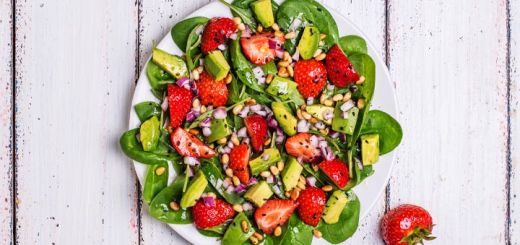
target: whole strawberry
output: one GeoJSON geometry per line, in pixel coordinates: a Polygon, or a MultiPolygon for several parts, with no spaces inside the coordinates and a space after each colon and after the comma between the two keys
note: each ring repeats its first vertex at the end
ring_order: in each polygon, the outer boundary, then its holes
{"type": "Polygon", "coordinates": [[[220,199],[215,199],[214,205],[208,204],[203,201],[203,199],[199,199],[195,205],[192,209],[193,222],[198,229],[203,229],[216,226],[221,224],[230,219],[234,216],[235,212],[230,204],[220,199]]]}
{"type": "Polygon", "coordinates": [[[223,44],[232,34],[236,32],[237,27],[233,20],[229,18],[218,17],[216,18],[212,18],[207,24],[204,30],[202,35],[201,46],[201,50],[204,54],[208,54],[211,51],[217,49],[219,45],[223,44]]]}
{"type": "Polygon", "coordinates": [[[319,222],[325,208],[326,201],[326,197],[325,193],[322,189],[315,187],[308,187],[301,191],[297,201],[299,205],[298,208],[298,213],[302,221],[307,224],[313,226],[317,226],[319,222]]]}
{"type": "Polygon", "coordinates": [[[196,86],[198,91],[199,99],[203,105],[212,105],[216,107],[220,106],[224,106],[227,102],[228,96],[228,90],[226,84],[224,80],[219,81],[215,81],[210,74],[205,71],[201,73],[198,81],[196,81],[196,86]]]}
{"type": "Polygon", "coordinates": [[[327,80],[327,72],[325,67],[323,63],[313,59],[308,60],[301,60],[296,63],[294,69],[294,81],[298,84],[297,88],[300,93],[304,98],[315,97],[319,95],[323,88],[326,84],[327,80]]]}
{"type": "Polygon", "coordinates": [[[248,167],[250,151],[248,144],[240,144],[232,149],[229,155],[229,168],[233,169],[233,174],[239,178],[240,182],[244,184],[248,184],[250,177],[248,167]]]}
{"type": "Polygon", "coordinates": [[[325,61],[329,80],[337,87],[344,87],[350,84],[354,83],[359,80],[359,76],[355,69],[350,61],[337,44],[336,44],[330,48],[327,54],[325,61]]]}
{"type": "Polygon", "coordinates": [[[170,124],[172,128],[176,128],[180,126],[183,122],[188,112],[190,111],[192,103],[192,95],[191,91],[185,88],[176,85],[170,84],[167,89],[168,95],[168,102],[170,114],[170,124]]]}
{"type": "Polygon", "coordinates": [[[247,117],[246,117],[244,121],[249,136],[250,136],[251,140],[251,144],[255,152],[259,152],[262,148],[264,142],[267,135],[267,122],[262,116],[258,115],[252,115],[247,117]]]}
{"type": "Polygon", "coordinates": [[[383,218],[380,226],[383,239],[388,245],[409,245],[422,244],[423,240],[433,240],[435,237],[430,236],[433,227],[431,215],[424,209],[418,206],[407,204],[403,204],[389,211],[383,218]]]}

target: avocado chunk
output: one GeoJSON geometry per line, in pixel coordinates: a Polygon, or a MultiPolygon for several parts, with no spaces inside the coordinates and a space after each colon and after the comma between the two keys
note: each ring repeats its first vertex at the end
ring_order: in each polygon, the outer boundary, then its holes
{"type": "Polygon", "coordinates": [[[311,26],[307,26],[304,30],[302,36],[300,40],[297,48],[301,56],[304,60],[307,60],[313,58],[314,54],[318,48],[320,39],[320,32],[318,28],[311,26]]]}
{"type": "Polygon", "coordinates": [[[341,103],[337,103],[337,104],[334,110],[334,116],[332,120],[332,130],[350,135],[352,135],[353,134],[356,124],[359,112],[359,109],[355,106],[351,108],[344,113],[341,109],[341,107],[345,102],[341,103]],[[346,118],[343,117],[346,116],[346,118]]]}
{"type": "Polygon", "coordinates": [[[323,121],[325,124],[330,125],[332,124],[332,118],[334,110],[334,108],[332,107],[327,106],[319,104],[315,104],[315,105],[308,106],[306,107],[306,111],[312,116],[317,119],[323,121]],[[330,115],[329,119],[325,119],[327,114],[331,114],[330,115]]]}
{"type": "Polygon", "coordinates": [[[348,201],[347,195],[342,191],[341,190],[337,190],[333,192],[333,193],[327,201],[323,216],[322,217],[326,224],[333,224],[337,223],[342,212],[348,201]]]}
{"type": "Polygon", "coordinates": [[[295,105],[299,106],[305,103],[304,99],[297,89],[297,84],[293,81],[289,79],[280,77],[279,76],[275,76],[267,89],[266,88],[267,93],[280,97],[283,101],[288,100],[294,101],[295,105]]]}
{"type": "Polygon", "coordinates": [[[377,134],[369,134],[365,135],[361,135],[361,141],[362,161],[363,165],[372,165],[372,164],[377,162],[379,157],[379,135],[377,134]]]}
{"type": "Polygon", "coordinates": [[[260,181],[252,187],[245,193],[244,197],[248,200],[255,204],[257,207],[261,207],[273,194],[273,193],[269,185],[266,181],[260,181]]]}
{"type": "Polygon", "coordinates": [[[249,162],[249,163],[251,170],[252,175],[257,175],[264,171],[268,170],[270,166],[276,163],[281,160],[280,152],[279,152],[277,148],[268,148],[270,149],[265,149],[263,153],[261,155],[254,159],[249,162]]]}
{"type": "Polygon", "coordinates": [[[272,102],[271,107],[275,116],[276,119],[279,123],[283,131],[290,136],[294,135],[298,132],[296,130],[297,124],[297,120],[296,118],[286,106],[281,102],[272,102]]]}
{"type": "Polygon", "coordinates": [[[204,61],[204,67],[213,78],[217,81],[219,81],[225,78],[230,70],[230,67],[226,60],[226,59],[223,54],[220,50],[216,50],[209,53],[206,57],[204,61]]]}
{"type": "Polygon", "coordinates": [[[200,198],[207,186],[208,182],[204,174],[199,170],[195,176],[191,181],[186,191],[183,195],[181,199],[180,204],[181,208],[186,209],[186,208],[194,206],[197,200],[200,198]]]}
{"type": "Polygon", "coordinates": [[[274,15],[272,9],[272,5],[271,0],[257,0],[251,4],[251,7],[257,19],[262,25],[264,27],[271,27],[274,23],[274,15]]]}
{"type": "Polygon", "coordinates": [[[297,186],[299,179],[303,169],[303,166],[293,157],[289,157],[287,161],[286,165],[283,171],[282,172],[282,180],[286,191],[290,191],[295,187],[297,186]]]}
{"type": "Polygon", "coordinates": [[[252,236],[255,231],[251,223],[244,212],[240,212],[233,220],[228,227],[222,239],[222,245],[230,245],[243,244],[252,236]],[[249,228],[246,232],[242,229],[241,224],[245,221],[249,228]]]}
{"type": "Polygon", "coordinates": [[[207,141],[210,143],[220,139],[226,137],[232,133],[231,129],[230,129],[227,121],[224,117],[224,119],[213,119],[211,122],[210,130],[211,128],[211,134],[207,137],[207,141]]]}
{"type": "Polygon", "coordinates": [[[154,63],[155,63],[164,70],[177,79],[184,77],[188,77],[188,71],[186,63],[178,56],[170,54],[164,51],[157,48],[154,48],[152,52],[152,59],[154,63]]]}
{"type": "Polygon", "coordinates": [[[141,127],[140,128],[140,139],[144,151],[151,151],[155,150],[157,145],[159,141],[160,133],[160,123],[156,116],[154,116],[142,123],[141,127]]]}

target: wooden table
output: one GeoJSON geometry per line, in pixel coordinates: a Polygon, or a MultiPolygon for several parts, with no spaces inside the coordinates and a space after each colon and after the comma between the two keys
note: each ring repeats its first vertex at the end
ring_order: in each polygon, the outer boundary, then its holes
{"type": "MultiPolygon", "coordinates": [[[[130,103],[138,73],[149,56],[153,41],[161,39],[175,22],[210,1],[194,0],[186,1],[176,0],[100,1],[0,0],[0,244],[182,244],[187,243],[167,227],[149,218],[140,200],[139,185],[130,162],[121,152],[118,145],[118,137],[126,129],[130,103]]],[[[437,240],[429,244],[520,244],[520,115],[517,111],[520,107],[520,1],[514,0],[398,0],[327,0],[322,2],[340,11],[361,27],[387,61],[397,93],[400,119],[405,135],[398,152],[398,160],[386,192],[368,217],[363,220],[358,231],[348,244],[381,244],[377,223],[386,210],[402,203],[414,203],[426,207],[434,217],[437,240]]]]}

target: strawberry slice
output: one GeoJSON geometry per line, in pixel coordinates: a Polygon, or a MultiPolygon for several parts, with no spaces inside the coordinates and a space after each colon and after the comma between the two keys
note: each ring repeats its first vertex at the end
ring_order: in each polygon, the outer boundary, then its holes
{"type": "Polygon", "coordinates": [[[285,147],[288,154],[297,157],[301,157],[304,162],[314,163],[320,160],[322,157],[320,149],[318,147],[317,137],[315,141],[315,143],[311,142],[311,137],[314,135],[307,133],[300,133],[288,138],[285,144],[285,147]]]}
{"type": "Polygon", "coordinates": [[[298,84],[297,88],[301,95],[306,98],[313,97],[317,97],[320,93],[326,84],[327,80],[327,71],[323,63],[314,59],[308,60],[301,60],[296,63],[294,69],[294,81],[298,84]]]}
{"type": "Polygon", "coordinates": [[[299,205],[298,208],[298,213],[302,221],[307,224],[313,226],[317,226],[323,213],[325,206],[326,201],[326,197],[325,193],[322,189],[315,187],[307,187],[306,189],[301,191],[297,201],[299,205]]]}
{"type": "Polygon", "coordinates": [[[233,174],[238,177],[242,184],[249,184],[249,176],[250,178],[248,167],[250,152],[250,150],[247,144],[241,144],[238,146],[234,147],[231,151],[229,155],[229,168],[233,169],[233,174]]]}
{"type": "Polygon", "coordinates": [[[262,116],[258,115],[253,115],[246,117],[244,121],[248,133],[251,139],[251,144],[255,152],[259,152],[262,148],[264,142],[267,135],[267,122],[262,116]]]}
{"type": "Polygon", "coordinates": [[[220,106],[224,106],[227,102],[228,96],[228,90],[226,84],[224,80],[219,81],[215,81],[210,74],[205,71],[200,74],[200,77],[198,81],[196,81],[196,85],[198,92],[199,97],[201,104],[205,105],[209,105],[211,104],[216,107],[220,106]]]}
{"type": "Polygon", "coordinates": [[[180,126],[183,122],[188,112],[190,111],[192,103],[192,95],[191,91],[185,88],[176,85],[170,84],[167,89],[168,97],[168,103],[170,110],[170,125],[172,128],[176,128],[180,126]]]}
{"type": "Polygon", "coordinates": [[[210,158],[215,155],[215,151],[207,146],[201,141],[193,135],[183,129],[179,127],[175,130],[173,134],[171,134],[171,138],[172,144],[179,154],[183,156],[187,156],[199,158],[210,158]]]}
{"type": "Polygon", "coordinates": [[[204,54],[208,54],[211,51],[217,49],[219,45],[223,44],[232,34],[236,32],[237,26],[232,19],[228,18],[220,17],[216,17],[218,18],[213,18],[209,20],[202,34],[201,45],[201,50],[204,54]]]}
{"type": "Polygon", "coordinates": [[[215,205],[207,204],[200,198],[192,209],[193,222],[198,229],[203,229],[216,226],[221,224],[230,219],[234,216],[235,212],[232,207],[232,205],[226,202],[221,199],[215,199],[215,205]]]}
{"type": "Polygon", "coordinates": [[[330,48],[327,54],[325,61],[329,80],[337,87],[344,87],[350,84],[354,83],[359,80],[359,76],[355,69],[350,61],[337,44],[336,44],[330,48]]]}
{"type": "Polygon", "coordinates": [[[342,161],[338,159],[328,161],[324,161],[319,164],[319,167],[323,173],[325,173],[334,183],[334,184],[340,188],[344,188],[347,184],[349,180],[349,171],[346,164],[342,161]]]}
{"type": "Polygon", "coordinates": [[[254,217],[257,225],[264,233],[268,234],[272,234],[277,226],[283,226],[288,220],[295,209],[297,205],[291,200],[271,199],[255,211],[254,217]]]}
{"type": "Polygon", "coordinates": [[[283,50],[281,49],[285,41],[285,37],[276,37],[273,33],[267,32],[266,33],[258,34],[248,37],[242,37],[240,40],[242,50],[246,57],[253,63],[257,65],[263,65],[269,62],[275,58],[276,54],[276,49],[283,50]]]}

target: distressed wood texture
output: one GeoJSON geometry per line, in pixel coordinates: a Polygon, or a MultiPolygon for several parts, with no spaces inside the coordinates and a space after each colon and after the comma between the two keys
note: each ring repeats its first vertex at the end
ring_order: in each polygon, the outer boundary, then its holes
{"type": "Polygon", "coordinates": [[[510,162],[510,191],[509,195],[510,199],[510,210],[509,215],[510,219],[509,226],[509,230],[510,244],[515,245],[520,245],[520,1],[510,1],[510,23],[509,21],[510,39],[509,53],[510,55],[509,72],[510,78],[509,82],[510,86],[510,102],[509,106],[510,116],[510,121],[511,145],[510,152],[511,156],[509,160],[510,162]]]}
{"type": "Polygon", "coordinates": [[[12,122],[13,118],[12,106],[13,98],[12,94],[13,88],[12,84],[13,74],[12,44],[13,32],[13,17],[11,1],[7,0],[0,0],[0,36],[2,40],[0,42],[0,244],[12,244],[13,242],[13,200],[12,196],[13,186],[13,170],[12,166],[13,158],[13,126],[12,122]]]}
{"type": "Polygon", "coordinates": [[[505,244],[507,240],[507,145],[508,139],[507,120],[507,2],[502,0],[478,1],[467,0],[455,1],[405,1],[389,0],[389,61],[391,73],[395,82],[400,109],[400,122],[404,130],[404,137],[398,153],[399,160],[390,183],[390,208],[405,203],[416,203],[430,211],[436,224],[434,229],[439,238],[431,244],[505,244]]]}
{"type": "Polygon", "coordinates": [[[136,179],[128,160],[120,151],[118,140],[122,132],[127,129],[127,120],[136,71],[138,7],[134,1],[16,1],[16,143],[17,195],[16,222],[17,244],[138,244],[138,232],[136,179]]]}

